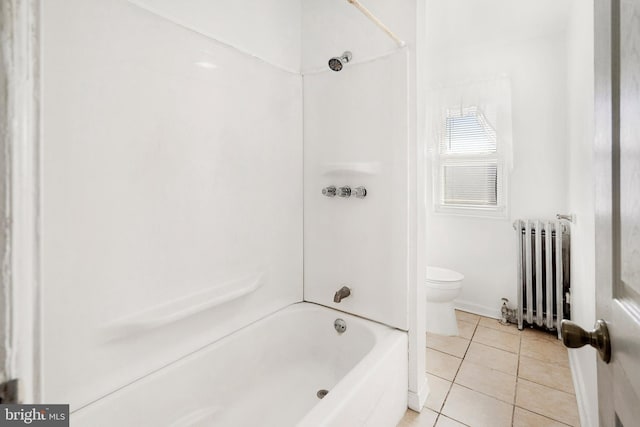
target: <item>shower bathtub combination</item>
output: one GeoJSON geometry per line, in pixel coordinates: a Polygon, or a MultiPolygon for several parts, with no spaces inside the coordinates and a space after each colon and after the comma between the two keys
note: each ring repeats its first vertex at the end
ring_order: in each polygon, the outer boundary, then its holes
{"type": "Polygon", "coordinates": [[[19,11],[34,20],[15,40],[38,43],[26,71],[15,74],[47,83],[32,89],[38,139],[13,147],[22,157],[39,161],[28,165],[36,180],[23,210],[36,213],[37,280],[21,291],[19,305],[33,310],[11,310],[17,317],[20,356],[14,376],[21,381],[20,402],[69,405],[70,426],[113,427],[396,426],[408,408],[422,409],[428,390],[424,373],[424,322],[420,322],[420,268],[414,267],[417,237],[411,209],[416,193],[412,178],[418,167],[411,156],[418,146],[414,138],[415,36],[417,0],[399,8],[381,0],[369,0],[375,13],[402,33],[396,34],[357,0],[271,0],[242,5],[226,2],[176,2],[161,0],[34,0],[19,11]],[[323,22],[333,22],[345,32],[337,40],[328,40],[323,22]]]}
{"type": "Polygon", "coordinates": [[[174,427],[201,426],[392,426],[401,418],[407,407],[407,334],[383,325],[311,303],[298,303],[289,306],[210,345],[77,411],[72,415],[71,424],[77,427],[107,427],[120,426],[153,427],[163,425],[174,427]],[[338,317],[346,322],[345,332],[338,332],[333,324],[338,317]]]}

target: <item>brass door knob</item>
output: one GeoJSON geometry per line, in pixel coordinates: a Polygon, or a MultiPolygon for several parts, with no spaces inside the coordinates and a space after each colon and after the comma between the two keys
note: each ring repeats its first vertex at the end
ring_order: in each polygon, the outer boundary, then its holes
{"type": "Polygon", "coordinates": [[[567,320],[561,320],[561,334],[564,345],[569,348],[579,348],[587,344],[597,349],[600,357],[605,363],[609,363],[611,359],[611,344],[608,329],[605,321],[599,318],[595,325],[594,330],[590,331],[586,331],[574,322],[567,320]]]}

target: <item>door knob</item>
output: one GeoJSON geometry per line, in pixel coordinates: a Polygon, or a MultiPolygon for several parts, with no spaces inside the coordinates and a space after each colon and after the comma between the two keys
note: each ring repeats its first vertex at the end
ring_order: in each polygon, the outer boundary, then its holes
{"type": "Polygon", "coordinates": [[[561,320],[561,334],[564,345],[569,348],[579,348],[587,344],[597,349],[601,359],[606,363],[609,363],[611,359],[611,346],[609,332],[605,321],[599,318],[595,325],[594,330],[590,331],[586,331],[574,322],[567,320],[561,320]]]}

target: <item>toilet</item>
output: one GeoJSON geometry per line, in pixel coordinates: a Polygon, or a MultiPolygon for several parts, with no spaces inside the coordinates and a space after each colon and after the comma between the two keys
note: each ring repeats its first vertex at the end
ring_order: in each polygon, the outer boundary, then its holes
{"type": "Polygon", "coordinates": [[[460,294],[464,277],[461,273],[451,270],[443,268],[428,266],[426,273],[426,328],[427,332],[443,335],[455,336],[458,335],[458,328],[453,304],[453,300],[460,294]]]}

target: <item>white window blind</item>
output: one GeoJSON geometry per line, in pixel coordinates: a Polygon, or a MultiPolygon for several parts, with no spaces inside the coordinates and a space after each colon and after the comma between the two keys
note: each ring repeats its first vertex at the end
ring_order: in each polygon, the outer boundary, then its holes
{"type": "Polygon", "coordinates": [[[496,132],[486,120],[483,114],[478,111],[476,107],[471,107],[460,110],[449,110],[446,119],[444,138],[441,139],[440,150],[441,154],[497,153],[496,132]]]}
{"type": "Polygon", "coordinates": [[[442,197],[442,201],[443,205],[493,207],[498,206],[498,168],[497,161],[488,159],[484,161],[472,162],[445,162],[442,167],[442,182],[443,186],[442,197]]]}
{"type": "Polygon", "coordinates": [[[500,216],[503,209],[503,165],[499,156],[497,133],[485,115],[475,106],[448,110],[438,146],[438,175],[436,180],[439,184],[436,208],[442,212],[447,212],[484,215],[494,213],[500,216]]]}

